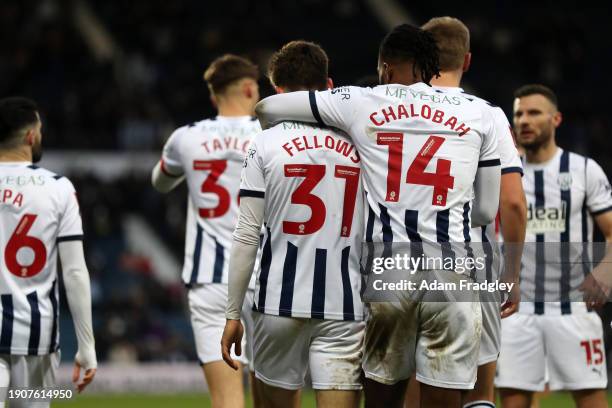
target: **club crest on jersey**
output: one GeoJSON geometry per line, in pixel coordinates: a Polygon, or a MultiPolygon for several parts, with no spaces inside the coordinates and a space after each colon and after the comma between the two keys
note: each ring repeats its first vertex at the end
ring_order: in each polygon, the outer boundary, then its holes
{"type": "Polygon", "coordinates": [[[557,180],[560,189],[566,191],[570,189],[572,184],[572,177],[570,173],[568,172],[559,173],[557,180]]]}
{"type": "Polygon", "coordinates": [[[535,207],[531,202],[528,206],[527,211],[527,232],[533,234],[541,234],[549,232],[565,232],[567,212],[566,203],[562,202],[561,207],[535,207]]]}

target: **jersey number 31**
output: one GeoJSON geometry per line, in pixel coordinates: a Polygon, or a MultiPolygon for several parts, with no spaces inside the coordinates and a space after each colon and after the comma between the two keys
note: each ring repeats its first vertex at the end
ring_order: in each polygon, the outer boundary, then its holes
{"type": "MultiPolygon", "coordinates": [[[[291,196],[291,204],[303,204],[311,209],[311,218],[303,222],[283,221],[283,232],[288,234],[301,235],[311,234],[320,230],[325,223],[326,213],[326,207],[322,199],[311,192],[325,176],[326,165],[302,164],[285,164],[284,170],[285,177],[300,177],[304,179],[291,196]]],[[[356,167],[336,165],[334,174],[335,178],[345,179],[345,184],[343,204],[343,212],[340,236],[345,237],[350,236],[359,181],[360,169],[356,167]]]]}

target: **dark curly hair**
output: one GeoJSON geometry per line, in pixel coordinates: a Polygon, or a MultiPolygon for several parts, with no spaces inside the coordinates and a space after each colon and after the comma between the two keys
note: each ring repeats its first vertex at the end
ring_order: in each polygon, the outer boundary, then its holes
{"type": "Polygon", "coordinates": [[[384,61],[393,63],[404,62],[413,62],[413,74],[420,73],[422,81],[429,84],[430,80],[435,76],[439,76],[440,67],[439,58],[439,51],[434,38],[431,34],[418,27],[408,24],[402,24],[397,26],[390,32],[385,37],[382,41],[379,50],[379,58],[384,61]]]}

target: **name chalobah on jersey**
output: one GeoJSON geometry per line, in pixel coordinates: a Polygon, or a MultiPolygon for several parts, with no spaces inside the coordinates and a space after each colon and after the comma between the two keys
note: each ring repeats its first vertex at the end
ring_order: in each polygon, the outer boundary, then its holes
{"type": "Polygon", "coordinates": [[[385,282],[381,279],[373,281],[373,289],[379,291],[412,291],[417,290],[440,291],[485,291],[491,293],[501,291],[507,292],[511,291],[515,284],[511,283],[501,282],[496,280],[490,282],[486,280],[481,282],[475,282],[469,279],[462,279],[457,282],[449,282],[439,281],[435,279],[430,281],[426,280],[419,282],[408,280],[402,280],[395,282],[385,282]]]}

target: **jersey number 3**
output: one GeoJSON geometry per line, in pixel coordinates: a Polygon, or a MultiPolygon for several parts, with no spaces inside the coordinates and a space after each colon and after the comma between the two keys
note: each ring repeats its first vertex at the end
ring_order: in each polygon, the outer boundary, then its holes
{"type": "Polygon", "coordinates": [[[230,207],[231,197],[227,189],[216,183],[227,167],[227,160],[210,160],[206,161],[202,160],[195,160],[193,163],[193,169],[199,171],[209,171],[209,175],[204,181],[201,187],[201,193],[211,193],[217,195],[218,199],[218,203],[216,207],[212,208],[198,208],[198,211],[201,218],[213,218],[220,217],[226,214],[230,207]]]}
{"type": "Polygon", "coordinates": [[[29,278],[41,272],[46,263],[47,257],[47,253],[45,245],[40,239],[27,235],[36,219],[38,215],[29,214],[25,214],[20,220],[16,228],[10,237],[5,249],[4,256],[5,263],[8,269],[12,274],[22,278],[29,278]],[[26,247],[32,249],[34,256],[33,261],[28,265],[21,264],[17,256],[19,250],[26,247]]]}

